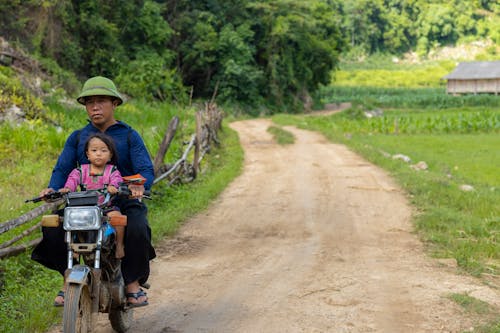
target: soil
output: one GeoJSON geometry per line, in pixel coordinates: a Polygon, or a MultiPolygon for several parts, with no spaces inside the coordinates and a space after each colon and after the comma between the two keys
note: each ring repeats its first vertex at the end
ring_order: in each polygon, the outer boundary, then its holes
{"type": "MultiPolygon", "coordinates": [[[[175,332],[464,332],[477,325],[478,316],[466,311],[448,297],[454,293],[467,294],[500,309],[500,290],[459,272],[454,260],[438,260],[430,258],[412,226],[411,219],[414,212],[405,194],[386,172],[371,164],[341,145],[331,143],[318,133],[286,127],[297,138],[293,145],[277,145],[266,129],[272,123],[265,119],[232,122],[231,127],[237,131],[245,151],[244,170],[208,209],[185,223],[177,235],[156,247],[160,255],[152,263],[151,287],[148,292],[150,306],[135,309],[132,332],[166,333],[175,332]]],[[[112,332],[105,315],[101,314],[97,332],[112,332]]]]}

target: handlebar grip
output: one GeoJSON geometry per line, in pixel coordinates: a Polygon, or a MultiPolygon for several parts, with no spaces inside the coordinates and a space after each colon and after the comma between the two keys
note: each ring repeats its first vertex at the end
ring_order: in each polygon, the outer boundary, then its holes
{"type": "Polygon", "coordinates": [[[41,201],[43,197],[36,197],[31,199],[27,199],[26,198],[25,203],[31,202],[36,203],[41,201]]]}
{"type": "Polygon", "coordinates": [[[33,202],[35,203],[39,202],[43,200],[49,200],[49,201],[58,199],[62,197],[63,195],[63,193],[53,191],[55,192],[50,192],[42,196],[37,197],[30,199],[25,200],[25,203],[29,202],[33,202]]]}
{"type": "MultiPolygon", "coordinates": [[[[117,195],[121,197],[129,197],[131,193],[130,192],[127,185],[121,185],[119,189],[119,191],[117,195]]],[[[143,194],[143,198],[147,199],[151,199],[150,194],[151,196],[151,191],[149,190],[145,190],[143,194]]]]}

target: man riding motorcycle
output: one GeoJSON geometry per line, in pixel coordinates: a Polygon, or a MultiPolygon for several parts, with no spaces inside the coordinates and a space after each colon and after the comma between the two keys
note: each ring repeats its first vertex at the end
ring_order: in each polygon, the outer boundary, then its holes
{"type": "MultiPolygon", "coordinates": [[[[151,243],[151,231],[147,218],[147,207],[140,199],[145,191],[150,189],[154,179],[154,168],[149,154],[142,139],[137,131],[127,124],[116,119],[114,114],[115,108],[123,103],[123,99],[112,80],[101,76],[89,78],[84,84],[82,90],[77,99],[79,103],[85,106],[89,120],[88,124],[82,128],[73,132],[67,139],[62,152],[53,170],[48,187],[40,192],[40,197],[62,188],[70,172],[79,165],[89,163],[83,148],[88,136],[94,133],[101,132],[113,138],[117,149],[118,160],[117,167],[123,177],[138,174],[146,179],[144,185],[129,185],[131,197],[117,200],[117,204],[123,214],[127,216],[127,224],[125,236],[125,256],[122,260],[121,267],[126,286],[126,295],[129,306],[143,306],[148,305],[148,297],[141,287],[147,281],[150,271],[149,261],[157,256],[151,243]]],[[[66,246],[64,240],[64,231],[62,227],[56,228],[42,228],[43,238],[41,242],[34,250],[32,254],[32,259],[51,269],[57,270],[63,277],[66,266],[66,246]]],[[[55,299],[55,303],[63,304],[65,291],[61,290],[55,299]]]]}

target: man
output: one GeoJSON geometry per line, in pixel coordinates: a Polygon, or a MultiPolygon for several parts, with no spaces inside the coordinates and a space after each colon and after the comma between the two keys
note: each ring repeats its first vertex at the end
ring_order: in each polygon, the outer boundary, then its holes
{"type": "MultiPolygon", "coordinates": [[[[48,188],[41,191],[40,197],[52,191],[56,191],[63,187],[71,170],[82,164],[89,163],[84,150],[85,143],[91,134],[101,132],[113,138],[118,152],[118,159],[117,168],[123,176],[141,174],[146,180],[145,185],[128,185],[131,192],[131,199],[120,201],[119,206],[122,213],[127,215],[127,224],[125,238],[125,256],[122,260],[122,272],[126,286],[127,301],[130,306],[141,306],[148,305],[148,299],[145,292],[139,287],[147,281],[150,271],[148,262],[156,256],[154,249],[151,244],[151,231],[147,218],[147,207],[139,200],[146,189],[150,189],[154,179],[154,171],[151,159],[142,139],[138,133],[128,125],[115,119],[114,109],[123,103],[123,99],[117,90],[115,84],[108,78],[98,76],[90,78],[86,81],[76,101],[85,106],[89,120],[88,124],[79,130],[73,132],[68,138],[53,170],[48,188]]],[[[43,241],[33,250],[32,259],[51,269],[59,271],[63,276],[67,263],[66,245],[64,241],[64,229],[60,228],[43,228],[43,241]]],[[[59,292],[53,305],[60,306],[64,303],[64,292],[59,292]]]]}

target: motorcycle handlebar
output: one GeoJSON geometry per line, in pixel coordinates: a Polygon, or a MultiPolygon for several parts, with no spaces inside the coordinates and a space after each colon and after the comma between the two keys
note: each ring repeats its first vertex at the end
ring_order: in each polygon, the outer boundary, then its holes
{"type": "Polygon", "coordinates": [[[53,191],[55,192],[50,192],[42,196],[35,197],[31,199],[27,199],[26,198],[25,203],[31,202],[35,202],[34,203],[42,201],[42,200],[53,201],[63,197],[64,193],[60,192],[57,192],[53,191]]]}
{"type": "MultiPolygon", "coordinates": [[[[126,183],[122,183],[119,188],[118,191],[117,195],[121,197],[129,197],[131,194],[127,184],[126,183]]],[[[151,191],[149,190],[145,190],[142,197],[146,199],[151,199],[151,191]]]]}
{"type": "MultiPolygon", "coordinates": [[[[31,202],[35,203],[39,202],[43,200],[46,201],[54,201],[63,197],[66,193],[55,191],[46,194],[42,196],[40,196],[25,200],[25,203],[31,202]]],[[[117,195],[121,197],[129,197],[131,193],[128,187],[128,185],[132,183],[132,184],[135,182],[124,182],[120,184],[117,195]]],[[[149,190],[145,190],[143,194],[143,198],[151,200],[151,191],[149,190]]]]}

